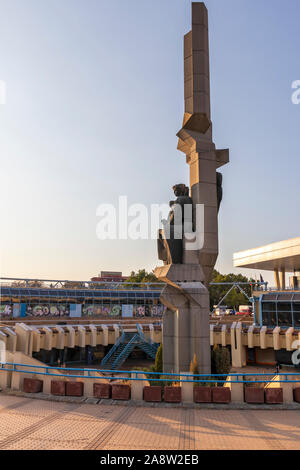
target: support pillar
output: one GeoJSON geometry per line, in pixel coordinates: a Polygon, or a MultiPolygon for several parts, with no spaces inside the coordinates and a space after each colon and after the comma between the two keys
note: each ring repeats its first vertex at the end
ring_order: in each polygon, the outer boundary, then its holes
{"type": "Polygon", "coordinates": [[[161,301],[167,308],[163,321],[163,360],[164,372],[175,373],[188,372],[191,362],[195,354],[197,360],[199,373],[210,373],[211,368],[210,345],[209,314],[209,296],[207,288],[200,282],[189,281],[189,279],[204,279],[203,271],[199,265],[167,265],[162,268],[157,268],[156,275],[161,279],[166,280],[167,284],[164,289],[161,295],[161,301]],[[181,282],[177,279],[185,279],[187,282],[181,282]]]}
{"type": "Polygon", "coordinates": [[[275,284],[277,289],[280,290],[280,283],[279,276],[279,272],[277,268],[274,269],[275,284]]]}
{"type": "Polygon", "coordinates": [[[175,358],[174,337],[174,333],[175,313],[169,309],[167,309],[163,317],[163,341],[162,339],[163,347],[163,366],[164,372],[173,373],[174,371],[175,358]]]}
{"type": "Polygon", "coordinates": [[[286,289],[286,283],[285,274],[285,270],[286,269],[282,268],[281,273],[281,289],[284,290],[286,289]]]}
{"type": "Polygon", "coordinates": [[[243,383],[239,381],[239,379],[243,379],[243,376],[234,376],[236,377],[232,377],[228,378],[224,386],[229,388],[231,391],[231,402],[236,403],[243,403],[244,401],[244,385],[243,383]]]}
{"type": "Polygon", "coordinates": [[[180,384],[182,389],[182,402],[185,403],[193,403],[194,400],[193,395],[194,385],[193,378],[193,374],[188,374],[191,376],[181,376],[181,380],[180,384]]]}

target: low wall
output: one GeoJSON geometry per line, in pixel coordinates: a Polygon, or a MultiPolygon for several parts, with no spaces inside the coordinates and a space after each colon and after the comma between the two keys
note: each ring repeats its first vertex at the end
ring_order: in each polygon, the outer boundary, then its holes
{"type": "MultiPolygon", "coordinates": [[[[75,370],[67,372],[62,369],[47,368],[44,364],[22,353],[8,354],[7,361],[13,364],[23,364],[16,366],[18,370],[12,370],[14,365],[8,365],[9,370],[0,370],[0,385],[2,389],[14,391],[24,391],[24,378],[28,379],[25,386],[30,385],[29,390],[35,390],[37,384],[43,383],[42,392],[50,397],[52,393],[62,395],[101,399],[128,400],[152,402],[182,403],[189,404],[195,403],[228,405],[233,404],[271,404],[275,405],[294,404],[300,403],[300,374],[291,375],[285,374],[276,375],[268,382],[259,383],[259,379],[251,381],[251,384],[243,383],[248,378],[241,375],[230,375],[222,386],[200,386],[193,381],[194,377],[187,373],[182,373],[175,377],[163,378],[171,381],[168,385],[163,384],[152,386],[143,372],[120,373],[112,378],[107,378],[106,374],[92,369],[83,371],[83,375],[75,375],[75,370]],[[32,370],[26,371],[26,366],[32,366],[32,370]],[[56,388],[59,392],[52,392],[56,388]]],[[[218,380],[216,378],[210,377],[210,380],[218,380]]]]}

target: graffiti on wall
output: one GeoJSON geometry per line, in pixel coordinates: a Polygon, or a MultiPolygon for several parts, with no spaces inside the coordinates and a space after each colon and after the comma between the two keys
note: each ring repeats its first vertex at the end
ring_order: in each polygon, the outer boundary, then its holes
{"type": "Polygon", "coordinates": [[[12,306],[7,304],[5,305],[0,305],[0,316],[3,317],[8,317],[12,316],[12,306]]]}
{"type": "Polygon", "coordinates": [[[84,316],[95,316],[99,315],[106,316],[119,316],[121,315],[122,307],[121,305],[103,306],[97,305],[84,305],[82,311],[84,316]]]}
{"type": "Polygon", "coordinates": [[[161,317],[165,311],[165,307],[162,305],[157,305],[153,306],[149,305],[142,305],[138,306],[134,305],[123,305],[122,309],[122,305],[113,305],[107,306],[95,305],[89,304],[91,305],[84,305],[82,309],[83,316],[95,316],[99,315],[104,316],[122,316],[122,310],[124,317],[128,316],[143,317],[148,316],[161,317]],[[130,314],[126,313],[130,306],[130,314]],[[126,309],[123,307],[128,307],[126,309]]]}
{"type": "MultiPolygon", "coordinates": [[[[59,317],[70,316],[70,304],[54,304],[46,305],[48,304],[24,305],[24,315],[21,315],[21,304],[15,304],[14,307],[8,303],[4,305],[0,305],[0,317],[5,318],[23,316],[27,315],[34,317],[59,317]]],[[[166,309],[167,308],[160,304],[158,305],[123,305],[123,317],[130,316],[141,318],[149,316],[156,317],[162,317],[166,309]]],[[[122,305],[98,305],[88,304],[82,306],[82,316],[97,316],[122,317],[122,305]]],[[[80,316],[79,311],[77,316],[80,316]]]]}
{"type": "Polygon", "coordinates": [[[156,317],[162,317],[166,310],[166,307],[163,305],[156,305],[151,307],[151,316],[156,317]]]}
{"type": "Polygon", "coordinates": [[[26,312],[28,316],[39,317],[44,317],[51,316],[56,317],[69,316],[69,305],[60,304],[54,305],[46,305],[38,304],[40,305],[27,306],[27,310],[26,312]]]}

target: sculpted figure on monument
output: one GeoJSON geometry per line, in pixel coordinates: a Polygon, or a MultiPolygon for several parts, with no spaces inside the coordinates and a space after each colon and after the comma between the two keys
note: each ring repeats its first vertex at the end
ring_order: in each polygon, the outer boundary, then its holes
{"type": "Polygon", "coordinates": [[[192,200],[189,195],[189,188],[183,184],[178,184],[173,187],[174,193],[176,197],[176,200],[169,203],[171,209],[167,220],[162,221],[163,225],[163,229],[160,229],[158,233],[158,258],[163,261],[165,265],[172,264],[182,264],[183,254],[183,236],[186,231],[192,229],[192,200]]]}
{"type": "Polygon", "coordinates": [[[223,196],[223,189],[222,187],[223,177],[221,173],[217,172],[216,174],[217,178],[217,195],[218,211],[219,211],[223,196]]]}

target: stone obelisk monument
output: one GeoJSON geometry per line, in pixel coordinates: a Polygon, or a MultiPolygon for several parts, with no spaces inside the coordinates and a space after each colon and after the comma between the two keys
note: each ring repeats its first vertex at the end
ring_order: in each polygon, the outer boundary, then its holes
{"type": "Polygon", "coordinates": [[[207,289],[218,254],[218,212],[222,198],[222,176],[216,169],[229,162],[229,150],[216,150],[212,137],[210,98],[209,43],[208,34],[208,15],[205,3],[195,1],[192,5],[192,29],[184,38],[184,83],[185,109],[182,128],[178,133],[178,149],[186,155],[186,160],[190,168],[190,189],[183,184],[173,187],[177,200],[170,203],[171,208],[169,219],[165,223],[164,229],[159,232],[158,246],[159,258],[164,261],[164,266],[156,269],[154,274],[166,283],[161,296],[161,301],[167,308],[163,321],[163,362],[164,372],[188,372],[191,360],[196,355],[199,373],[210,373],[209,294],[207,289]],[[183,229],[177,221],[184,221],[183,229]],[[182,213],[182,218],[177,216],[182,213]]]}

